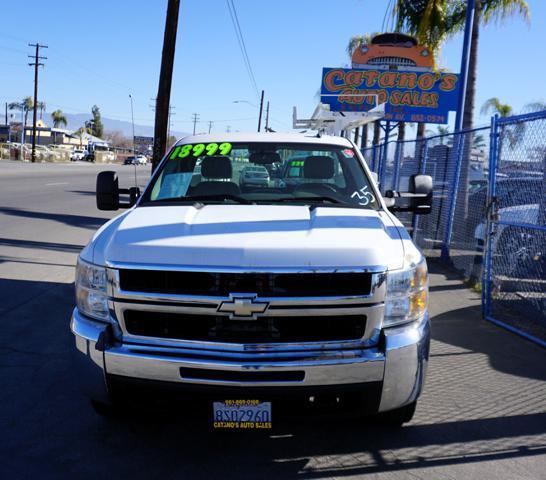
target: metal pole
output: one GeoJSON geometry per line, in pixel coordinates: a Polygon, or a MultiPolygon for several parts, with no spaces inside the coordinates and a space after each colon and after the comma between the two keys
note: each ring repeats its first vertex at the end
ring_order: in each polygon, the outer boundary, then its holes
{"type": "Polygon", "coordinates": [[[468,71],[471,43],[472,28],[475,12],[475,0],[467,0],[466,20],[461,63],[458,108],[456,113],[455,128],[455,132],[462,130],[464,112],[464,108],[468,79],[468,71]]]}
{"type": "Polygon", "coordinates": [[[384,181],[384,175],[386,170],[388,157],[388,141],[390,133],[391,125],[390,119],[385,122],[384,132],[385,132],[384,138],[383,153],[380,166],[381,170],[380,178],[379,178],[381,187],[385,192],[384,184],[383,179],[384,181]]]}
{"type": "Polygon", "coordinates": [[[134,121],[133,96],[130,93],[129,95],[131,106],[131,111],[132,127],[133,143],[133,159],[134,169],[135,183],[135,187],[138,187],[137,174],[136,167],[137,169],[136,156],[135,134],[134,121]]]}
{"type": "Polygon", "coordinates": [[[21,136],[21,146],[20,159],[24,161],[24,153],[25,133],[25,127],[26,127],[24,119],[25,108],[24,103],[24,102],[20,105],[22,105],[21,112],[22,117],[21,118],[22,131],[21,136]]]}
{"type": "Polygon", "coordinates": [[[271,102],[267,101],[266,112],[266,117],[265,130],[266,132],[269,131],[269,113],[270,103],[271,102]]]}
{"type": "Polygon", "coordinates": [[[263,108],[264,94],[264,90],[261,91],[261,96],[259,112],[258,125],[258,130],[256,131],[260,132],[261,130],[261,124],[263,108]]]}
{"type": "Polygon", "coordinates": [[[33,164],[36,160],[36,133],[37,111],[38,83],[38,73],[39,59],[38,61],[39,53],[39,44],[35,44],[35,61],[34,65],[35,69],[34,76],[34,96],[33,115],[32,142],[31,161],[33,164]]]}
{"type": "Polygon", "coordinates": [[[492,260],[491,243],[490,239],[493,227],[492,222],[491,208],[493,208],[496,200],[496,179],[498,156],[499,129],[498,125],[499,115],[494,115],[491,120],[490,142],[489,163],[486,218],[486,227],[484,233],[484,266],[482,272],[482,314],[484,318],[490,315],[491,309],[491,270],[492,260]]]}

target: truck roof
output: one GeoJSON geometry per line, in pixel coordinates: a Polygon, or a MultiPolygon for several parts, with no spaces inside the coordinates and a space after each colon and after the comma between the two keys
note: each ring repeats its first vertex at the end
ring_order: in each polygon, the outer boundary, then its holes
{"type": "Polygon", "coordinates": [[[352,147],[351,143],[345,138],[341,137],[324,135],[319,137],[315,135],[307,135],[295,133],[278,133],[266,132],[262,133],[252,132],[248,133],[240,132],[233,133],[228,133],[200,134],[186,136],[178,141],[177,145],[189,143],[207,143],[212,142],[219,143],[223,142],[242,143],[272,142],[275,143],[301,143],[332,145],[347,147],[352,147]]]}

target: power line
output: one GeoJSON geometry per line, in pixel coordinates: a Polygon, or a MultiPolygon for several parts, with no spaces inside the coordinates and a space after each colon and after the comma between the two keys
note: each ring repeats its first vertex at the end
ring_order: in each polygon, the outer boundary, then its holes
{"type": "Polygon", "coordinates": [[[256,93],[256,97],[259,98],[259,91],[255,77],[253,71],[249,58],[244,39],[240,25],[235,5],[233,0],[226,0],[226,1],[233,25],[246,68],[251,82],[251,84],[256,93]]]}
{"type": "MultiPolygon", "coordinates": [[[[36,143],[37,125],[36,127],[37,119],[38,95],[38,74],[39,66],[44,66],[44,63],[41,63],[40,60],[45,60],[48,58],[39,55],[40,48],[48,48],[48,45],[41,45],[38,43],[34,44],[29,44],[30,47],[35,47],[35,55],[33,56],[29,55],[30,58],[34,58],[34,62],[29,64],[29,66],[34,66],[34,98],[33,113],[32,144],[32,148],[31,161],[34,163],[36,160],[36,143]]],[[[23,125],[23,140],[25,134],[23,125]]]]}

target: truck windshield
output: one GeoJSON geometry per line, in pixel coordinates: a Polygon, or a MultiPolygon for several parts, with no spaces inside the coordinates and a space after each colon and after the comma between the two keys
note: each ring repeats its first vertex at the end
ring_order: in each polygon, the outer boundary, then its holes
{"type": "Polygon", "coordinates": [[[345,206],[375,209],[379,208],[374,192],[359,160],[352,148],[333,145],[314,144],[238,143],[221,142],[177,145],[171,151],[145,192],[141,204],[185,203],[198,201],[202,203],[301,204],[319,204],[323,206],[345,206]]]}

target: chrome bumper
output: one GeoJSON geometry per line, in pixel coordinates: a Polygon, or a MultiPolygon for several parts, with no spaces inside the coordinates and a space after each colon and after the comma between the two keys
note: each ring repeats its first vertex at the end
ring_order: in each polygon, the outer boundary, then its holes
{"type": "Polygon", "coordinates": [[[105,342],[107,326],[83,316],[75,308],[71,322],[71,329],[75,336],[77,348],[101,368],[104,374],[118,376],[183,384],[224,386],[229,387],[304,387],[364,384],[371,382],[383,382],[379,411],[387,411],[410,403],[416,399],[422,390],[428,358],[430,335],[428,318],[407,326],[385,329],[384,349],[373,347],[354,349],[329,349],[286,352],[282,354],[256,351],[220,352],[216,355],[198,348],[198,343],[193,349],[142,345],[112,343],[105,342]],[[271,372],[304,371],[302,381],[233,381],[192,378],[187,380],[181,376],[181,367],[224,372],[271,372]]]}

